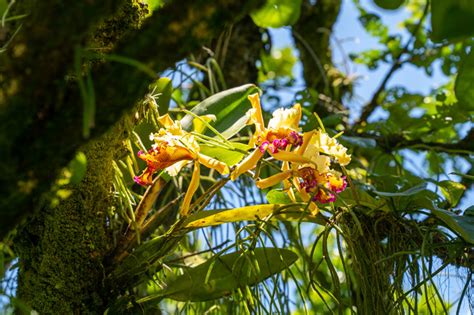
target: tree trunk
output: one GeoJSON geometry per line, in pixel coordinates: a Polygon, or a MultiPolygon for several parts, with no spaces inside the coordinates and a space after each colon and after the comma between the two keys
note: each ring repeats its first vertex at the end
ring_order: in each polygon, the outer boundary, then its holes
{"type": "Polygon", "coordinates": [[[349,87],[343,85],[348,81],[344,79],[344,75],[333,66],[330,39],[333,27],[339,14],[341,4],[341,0],[319,0],[313,5],[310,0],[306,0],[302,2],[301,15],[298,21],[293,27],[293,36],[303,64],[303,74],[307,87],[313,89],[317,92],[324,95],[324,98],[320,98],[314,101],[314,105],[311,110],[316,112],[322,117],[344,110],[341,101],[343,95],[349,87]],[[337,79],[340,83],[337,87],[333,84],[337,79]]]}
{"type": "Polygon", "coordinates": [[[101,138],[86,145],[83,150],[87,158],[87,171],[81,183],[75,186],[69,185],[64,187],[73,193],[54,207],[46,205],[20,231],[15,243],[15,249],[18,254],[19,260],[18,298],[30,306],[41,314],[95,314],[102,313],[112,297],[104,289],[105,268],[102,263],[112,244],[110,232],[107,228],[107,216],[113,204],[112,187],[114,171],[112,162],[117,152],[120,152],[122,135],[118,127],[101,138]]]}

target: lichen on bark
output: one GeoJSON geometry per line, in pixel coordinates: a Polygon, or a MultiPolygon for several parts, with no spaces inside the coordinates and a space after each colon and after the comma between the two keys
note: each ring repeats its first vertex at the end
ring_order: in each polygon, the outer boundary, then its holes
{"type": "Polygon", "coordinates": [[[121,152],[122,129],[118,127],[113,129],[101,138],[86,145],[83,150],[87,158],[87,171],[81,183],[75,186],[65,187],[73,192],[70,197],[62,201],[55,207],[46,206],[21,228],[15,242],[15,249],[19,257],[18,297],[41,314],[78,314],[101,313],[111,297],[104,287],[105,268],[102,263],[105,255],[110,249],[111,245],[110,233],[107,228],[107,212],[113,204],[112,195],[113,169],[112,162],[117,153],[121,152]]]}

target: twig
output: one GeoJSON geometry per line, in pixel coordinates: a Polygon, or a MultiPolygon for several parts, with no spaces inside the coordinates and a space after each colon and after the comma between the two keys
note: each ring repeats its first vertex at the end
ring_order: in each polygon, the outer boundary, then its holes
{"type": "Polygon", "coordinates": [[[363,123],[367,121],[368,117],[372,114],[379,104],[378,99],[380,95],[385,89],[388,82],[392,76],[403,64],[401,58],[408,50],[411,44],[416,37],[416,35],[421,27],[427,15],[429,7],[429,0],[424,9],[423,14],[418,23],[411,34],[411,36],[403,48],[398,54],[395,59],[392,66],[387,73],[378,88],[373,95],[373,96],[369,103],[365,105],[363,109],[360,117],[353,127],[354,130],[363,123]]]}
{"type": "Polygon", "coordinates": [[[169,210],[175,205],[178,204],[184,195],[183,193],[178,196],[178,197],[171,201],[163,207],[161,208],[148,219],[143,226],[141,230],[141,234],[146,236],[150,231],[154,230],[163,222],[167,215],[169,210]]]}
{"type": "Polygon", "coordinates": [[[474,154],[474,129],[473,127],[464,138],[457,142],[452,143],[430,142],[425,142],[420,139],[413,139],[409,140],[400,135],[389,135],[385,136],[366,134],[367,133],[359,134],[352,132],[348,132],[347,135],[352,135],[368,139],[372,139],[376,141],[377,146],[388,152],[409,148],[424,151],[444,152],[450,154],[454,154],[468,156],[474,154]]]}

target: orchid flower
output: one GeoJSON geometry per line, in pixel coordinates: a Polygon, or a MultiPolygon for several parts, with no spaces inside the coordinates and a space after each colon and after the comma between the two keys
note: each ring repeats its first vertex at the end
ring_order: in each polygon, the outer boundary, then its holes
{"type": "Polygon", "coordinates": [[[279,183],[284,182],[284,187],[292,200],[297,201],[288,179],[292,178],[294,186],[303,200],[311,202],[311,209],[313,212],[317,211],[317,207],[313,202],[317,201],[321,203],[334,202],[337,194],[341,192],[346,188],[347,184],[345,177],[330,168],[331,162],[331,158],[341,165],[347,165],[350,161],[350,155],[346,154],[347,149],[337,142],[336,138],[332,138],[324,132],[318,130],[309,132],[303,135],[303,144],[294,152],[288,152],[287,157],[291,165],[287,162],[283,162],[282,172],[256,182],[257,187],[262,189],[273,186],[279,183]]]}
{"type": "Polygon", "coordinates": [[[147,167],[140,176],[135,176],[134,181],[143,186],[152,185],[153,175],[158,172],[164,170],[171,176],[176,176],[183,166],[194,160],[194,167],[192,177],[181,207],[181,215],[187,215],[193,194],[194,194],[199,186],[200,174],[200,164],[217,171],[222,174],[229,174],[229,169],[226,164],[201,153],[199,145],[193,135],[183,130],[179,121],[173,121],[167,113],[158,119],[160,123],[163,127],[156,133],[150,135],[150,139],[155,142],[148,152],[138,151],[138,157],[147,163],[147,167]]]}
{"type": "Polygon", "coordinates": [[[265,152],[268,152],[277,159],[284,160],[286,149],[291,145],[295,147],[302,145],[302,136],[300,135],[298,126],[301,119],[301,105],[295,104],[291,109],[279,109],[274,112],[272,117],[269,122],[267,127],[265,127],[258,93],[247,96],[252,106],[250,113],[250,118],[249,122],[255,124],[256,129],[253,137],[250,142],[250,146],[256,146],[253,152],[249,154],[246,158],[239,163],[231,175],[231,179],[234,180],[239,176],[254,167],[263,156],[265,152]]]}

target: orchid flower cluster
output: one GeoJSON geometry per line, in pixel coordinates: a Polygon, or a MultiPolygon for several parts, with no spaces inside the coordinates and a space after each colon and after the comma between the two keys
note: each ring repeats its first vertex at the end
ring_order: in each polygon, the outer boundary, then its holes
{"type": "MultiPolygon", "coordinates": [[[[347,184],[346,177],[331,167],[335,162],[343,167],[349,163],[352,158],[347,153],[347,149],[322,130],[315,130],[303,133],[299,127],[302,113],[300,104],[295,104],[291,109],[276,109],[266,128],[264,121],[258,93],[248,97],[252,106],[248,113],[249,119],[248,124],[255,124],[255,132],[249,143],[252,151],[237,164],[230,174],[232,180],[253,169],[267,153],[275,160],[281,161],[281,172],[264,179],[257,179],[256,184],[258,188],[263,189],[283,183],[283,187],[293,202],[303,201],[309,203],[309,209],[314,213],[318,211],[316,202],[323,203],[334,202],[338,194],[346,188],[347,184]]],[[[152,175],[164,169],[169,175],[174,176],[187,164],[193,162],[194,168],[192,177],[181,207],[181,215],[188,215],[192,196],[199,186],[200,164],[215,170],[224,175],[230,172],[229,167],[224,163],[201,153],[198,142],[192,134],[183,130],[179,121],[174,121],[166,114],[158,119],[163,128],[149,137],[155,142],[148,152],[139,151],[137,156],[147,163],[147,167],[140,176],[135,176],[135,182],[144,186],[153,184],[152,175]]]]}

